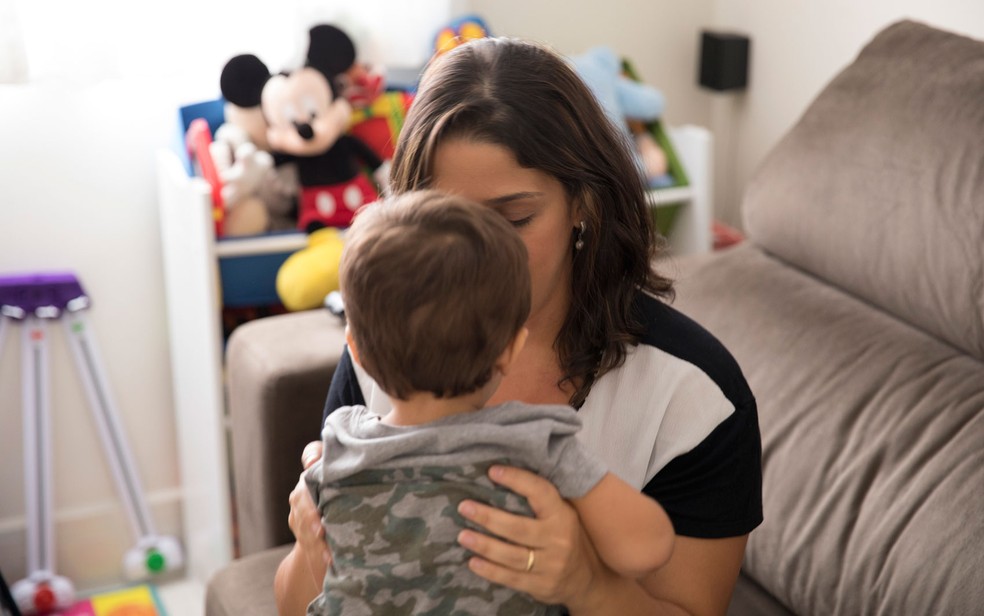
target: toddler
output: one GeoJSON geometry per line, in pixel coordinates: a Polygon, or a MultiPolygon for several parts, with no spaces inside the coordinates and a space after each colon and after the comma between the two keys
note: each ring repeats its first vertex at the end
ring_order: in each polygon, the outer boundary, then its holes
{"type": "MultiPolygon", "coordinates": [[[[492,407],[485,406],[523,348],[530,305],[530,280],[525,245],[513,227],[491,208],[433,191],[419,191],[376,202],[359,213],[347,235],[339,273],[347,321],[346,336],[351,357],[391,398],[392,409],[381,418],[361,406],[339,408],[329,415],[323,430],[323,458],[305,476],[320,511],[332,558],[322,594],[309,605],[308,614],[482,614],[535,615],[559,613],[560,608],[543,605],[522,593],[489,582],[468,570],[468,552],[456,542],[460,531],[471,526],[456,510],[461,501],[469,499],[532,517],[526,499],[490,481],[488,471],[493,464],[524,467],[548,479],[576,509],[601,559],[619,574],[641,577],[666,563],[672,550],[674,531],[662,507],[609,472],[574,438],[581,424],[572,407],[511,402],[492,407]]],[[[529,551],[525,572],[535,574],[536,550],[523,545],[529,551]]]]}

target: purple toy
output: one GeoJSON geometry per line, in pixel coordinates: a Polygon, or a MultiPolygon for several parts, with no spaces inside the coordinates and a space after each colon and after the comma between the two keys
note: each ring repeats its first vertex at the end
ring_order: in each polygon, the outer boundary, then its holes
{"type": "Polygon", "coordinates": [[[28,577],[13,585],[12,594],[20,609],[27,613],[44,613],[70,606],[75,590],[70,580],[55,573],[51,465],[47,323],[56,320],[61,321],[78,370],[137,544],[124,555],[123,563],[125,576],[132,582],[183,567],[183,551],[175,538],[157,534],[102,366],[98,349],[85,316],[90,301],[77,277],[72,272],[48,272],[33,274],[0,276],[0,349],[9,323],[20,325],[22,336],[22,397],[23,409],[25,493],[27,526],[28,577]]]}
{"type": "Polygon", "coordinates": [[[76,276],[69,272],[57,272],[10,276],[0,276],[0,314],[20,320],[31,314],[43,318],[56,318],[65,310],[73,311],[83,309],[89,306],[89,299],[76,276]]]}

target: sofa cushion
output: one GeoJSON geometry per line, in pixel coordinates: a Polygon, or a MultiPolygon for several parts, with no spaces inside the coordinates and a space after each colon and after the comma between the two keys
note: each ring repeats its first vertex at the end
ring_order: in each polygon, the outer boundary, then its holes
{"type": "Polygon", "coordinates": [[[749,238],[775,255],[979,357],[984,358],[984,60],[984,43],[905,20],[889,27],[867,44],[855,61],[832,80],[760,166],[749,186],[742,206],[749,238]]]}
{"type": "Polygon", "coordinates": [[[984,364],[923,332],[746,244],[706,258],[681,262],[676,306],[718,336],[740,363],[758,402],[763,443],[764,523],[750,537],[743,570],[749,577],[796,614],[978,614],[984,600],[984,364]]]}
{"type": "Polygon", "coordinates": [[[759,585],[747,576],[742,574],[738,577],[727,612],[725,616],[796,616],[759,585]]]}
{"type": "Polygon", "coordinates": [[[205,616],[235,616],[260,615],[269,616],[277,613],[273,584],[274,577],[279,564],[291,549],[289,545],[260,552],[234,561],[211,578],[206,589],[205,608],[205,616]]]}
{"type": "Polygon", "coordinates": [[[234,494],[240,554],[246,555],[291,541],[293,536],[287,524],[289,509],[288,496],[301,475],[300,455],[305,444],[319,438],[322,411],[331,379],[344,348],[344,326],[325,310],[314,310],[254,320],[237,328],[230,338],[226,353],[229,417],[234,475],[234,494]]]}

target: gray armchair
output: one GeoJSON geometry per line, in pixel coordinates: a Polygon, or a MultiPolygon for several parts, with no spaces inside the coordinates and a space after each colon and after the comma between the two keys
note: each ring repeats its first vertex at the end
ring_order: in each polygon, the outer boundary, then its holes
{"type": "Polygon", "coordinates": [[[272,589],[273,574],[294,539],[287,523],[289,509],[288,498],[301,473],[300,455],[305,443],[318,439],[322,410],[333,373],[344,347],[344,328],[338,319],[324,309],[255,320],[237,328],[230,338],[226,353],[228,400],[232,458],[234,514],[240,558],[214,576],[207,588],[206,613],[210,616],[272,615],[276,613],[272,589]]]}

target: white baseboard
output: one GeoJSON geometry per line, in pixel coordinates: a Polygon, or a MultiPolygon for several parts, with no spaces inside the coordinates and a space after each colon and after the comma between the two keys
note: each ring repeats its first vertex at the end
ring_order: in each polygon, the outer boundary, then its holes
{"type": "MultiPolygon", "coordinates": [[[[121,501],[106,500],[67,508],[56,509],[54,515],[55,573],[68,577],[80,592],[124,584],[122,562],[123,554],[135,544],[121,501]]],[[[0,568],[10,584],[26,576],[26,521],[23,515],[0,518],[0,568]]],[[[147,496],[148,504],[158,532],[163,535],[171,535],[181,540],[183,533],[181,517],[182,491],[178,487],[151,492],[147,496]]]]}

